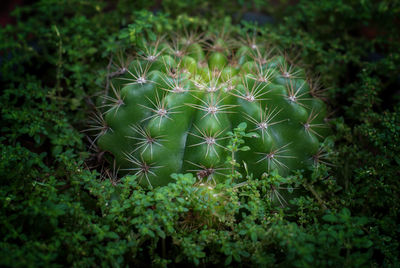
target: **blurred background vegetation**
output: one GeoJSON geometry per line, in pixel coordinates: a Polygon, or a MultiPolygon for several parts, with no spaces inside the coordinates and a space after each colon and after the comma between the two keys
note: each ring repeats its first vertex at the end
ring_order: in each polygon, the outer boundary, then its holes
{"type": "Polygon", "coordinates": [[[193,265],[208,267],[220,265],[252,267],[278,266],[291,267],[399,267],[400,214],[400,2],[387,0],[261,1],[144,0],[132,1],[55,0],[1,2],[0,54],[1,114],[0,207],[0,267],[75,266],[82,267],[105,266],[164,266],[175,267],[193,265]],[[207,194],[193,191],[193,176],[176,174],[177,183],[148,192],[136,184],[134,177],[128,176],[116,182],[114,176],[104,177],[86,165],[99,154],[88,149],[89,142],[81,130],[86,129],[88,115],[93,107],[93,97],[103,89],[109,58],[121,49],[134,50],[142,38],[153,39],[161,34],[193,29],[200,31],[219,31],[222,26],[243,35],[253,31],[281,49],[296,54],[305,68],[314,75],[319,75],[321,84],[328,89],[328,103],[333,113],[331,122],[335,133],[327,142],[332,165],[321,165],[311,171],[300,171],[287,179],[273,173],[262,180],[250,179],[248,185],[235,190],[228,187],[225,205],[207,199],[207,194]],[[292,200],[288,208],[275,207],[268,198],[282,183],[305,188],[308,194],[292,200]]]}

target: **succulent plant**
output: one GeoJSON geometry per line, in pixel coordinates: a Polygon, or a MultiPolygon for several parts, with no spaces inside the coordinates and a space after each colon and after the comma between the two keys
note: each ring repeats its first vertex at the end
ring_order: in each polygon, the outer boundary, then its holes
{"type": "Polygon", "coordinates": [[[259,177],[262,173],[277,169],[280,175],[286,175],[297,169],[306,169],[313,164],[318,156],[320,145],[329,132],[325,119],[327,113],[325,104],[318,96],[318,88],[306,76],[305,71],[255,37],[237,40],[225,34],[204,37],[191,34],[169,38],[161,38],[154,42],[144,42],[141,50],[121,61],[110,76],[110,83],[99,108],[103,115],[97,117],[99,132],[95,140],[99,148],[112,154],[121,172],[135,174],[142,183],[153,187],[170,183],[170,173],[195,173],[199,179],[217,182],[225,179],[230,172],[230,165],[226,160],[230,153],[227,149],[228,133],[241,122],[246,122],[254,137],[246,138],[247,150],[236,152],[235,159],[240,163],[245,162],[249,172],[259,177]]]}

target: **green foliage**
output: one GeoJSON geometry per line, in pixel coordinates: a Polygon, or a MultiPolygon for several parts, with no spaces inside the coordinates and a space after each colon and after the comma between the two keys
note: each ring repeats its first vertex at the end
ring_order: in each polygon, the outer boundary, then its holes
{"type": "MultiPolygon", "coordinates": [[[[250,146],[242,146],[245,142],[244,138],[257,138],[260,136],[256,133],[252,132],[246,133],[247,124],[245,122],[241,122],[237,127],[233,129],[233,132],[228,132],[229,141],[226,147],[231,154],[227,156],[226,162],[231,166],[231,173],[227,176],[232,182],[242,178],[242,174],[238,170],[241,166],[236,159],[236,153],[240,151],[246,151],[250,150],[250,146]]],[[[247,164],[244,163],[245,167],[247,173],[247,164]]]]}
{"type": "MultiPolygon", "coordinates": [[[[397,1],[315,1],[303,0],[296,4],[255,1],[252,8],[245,1],[190,4],[183,2],[164,1],[159,5],[153,1],[120,1],[116,4],[100,1],[65,1],[44,0],[14,11],[17,23],[0,29],[1,140],[0,151],[0,267],[79,266],[212,266],[355,267],[396,267],[400,266],[399,253],[399,178],[400,133],[398,68],[400,61],[398,21],[399,6],[397,1]],[[315,167],[284,178],[272,172],[259,179],[240,174],[248,179],[242,184],[226,183],[210,189],[208,185],[193,184],[196,178],[189,174],[174,174],[175,183],[148,191],[139,186],[133,176],[108,179],[86,168],[102,155],[89,156],[86,140],[80,131],[86,127],[87,111],[94,107],[90,97],[104,87],[109,59],[120,48],[137,47],[142,36],[147,39],[169,30],[198,29],[202,31],[219,29],[221,25],[232,31],[252,34],[256,27],[252,24],[230,25],[230,21],[238,22],[242,14],[254,8],[271,13],[277,23],[258,27],[256,33],[282,49],[292,47],[302,60],[304,68],[313,73],[321,73],[321,83],[332,86],[325,96],[337,112],[331,122],[335,129],[335,136],[325,141],[315,167]],[[147,11],[153,8],[162,9],[157,15],[147,11]],[[191,17],[184,14],[197,15],[203,11],[202,17],[191,17]]],[[[246,147],[245,128],[232,132],[231,151],[246,147]]]]}
{"type": "Polygon", "coordinates": [[[311,267],[316,265],[320,267],[336,267],[340,265],[347,267],[360,267],[367,266],[372,255],[372,251],[371,247],[373,243],[365,234],[364,227],[368,221],[366,217],[352,217],[348,209],[344,208],[336,214],[327,213],[322,217],[323,221],[318,225],[314,225],[306,231],[292,223],[288,224],[284,227],[286,232],[281,231],[283,225],[272,228],[276,230],[278,238],[282,241],[280,245],[284,246],[288,256],[286,265],[292,265],[296,267],[311,267]],[[290,239],[294,236],[295,240],[290,239]]]}
{"type": "Polygon", "coordinates": [[[167,31],[172,31],[172,26],[165,15],[161,14],[157,16],[154,15],[150,12],[145,10],[139,11],[133,13],[136,18],[135,23],[130,24],[125,28],[121,30],[118,36],[119,39],[125,41],[125,45],[128,46],[134,44],[141,45],[142,39],[145,38],[152,41],[156,41],[157,37],[167,31]]]}

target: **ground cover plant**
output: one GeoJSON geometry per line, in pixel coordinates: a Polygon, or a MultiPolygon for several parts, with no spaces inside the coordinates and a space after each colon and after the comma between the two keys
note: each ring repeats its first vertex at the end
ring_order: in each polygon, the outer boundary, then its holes
{"type": "MultiPolygon", "coordinates": [[[[400,60],[398,22],[400,7],[396,1],[306,1],[277,3],[221,1],[214,5],[204,1],[194,4],[172,1],[120,1],[116,3],[97,1],[59,1],[43,0],[14,10],[15,24],[0,29],[1,130],[0,192],[0,265],[5,267],[68,266],[170,266],[196,265],[206,267],[225,266],[352,267],[399,267],[399,170],[400,163],[399,67],[400,60]],[[106,88],[111,69],[106,67],[119,56],[143,50],[143,42],[156,42],[161,35],[190,29],[206,33],[218,33],[222,28],[244,38],[254,36],[297,58],[301,68],[314,76],[320,75],[319,85],[331,87],[322,95],[333,114],[328,117],[332,132],[317,151],[318,162],[287,174],[272,169],[262,174],[256,174],[238,161],[229,180],[223,181],[210,188],[197,186],[198,174],[175,174],[167,178],[174,183],[150,190],[139,183],[138,176],[117,174],[114,163],[87,132],[89,118],[98,105],[98,93],[106,88]],[[254,13],[264,17],[257,26],[247,18],[255,19],[254,13]],[[290,199],[285,195],[295,193],[290,199]]],[[[232,161],[231,153],[252,145],[246,136],[254,131],[250,121],[242,125],[239,119],[226,140],[226,161],[232,161]]]]}

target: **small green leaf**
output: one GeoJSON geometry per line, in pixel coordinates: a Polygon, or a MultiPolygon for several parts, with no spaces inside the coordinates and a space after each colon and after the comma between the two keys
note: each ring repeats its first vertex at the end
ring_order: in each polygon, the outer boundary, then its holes
{"type": "Polygon", "coordinates": [[[325,221],[330,222],[337,222],[337,217],[335,215],[329,214],[328,215],[324,215],[323,218],[325,221]]]}
{"type": "Polygon", "coordinates": [[[254,132],[250,132],[248,134],[247,132],[244,136],[246,137],[253,138],[259,138],[260,136],[258,133],[254,132]]]}
{"type": "Polygon", "coordinates": [[[241,258],[239,254],[236,252],[234,252],[233,255],[234,259],[238,262],[241,262],[241,258]]]}
{"type": "Polygon", "coordinates": [[[160,237],[164,239],[166,238],[165,232],[161,230],[157,230],[159,231],[157,232],[160,237]]]}
{"type": "Polygon", "coordinates": [[[257,235],[255,231],[252,231],[250,234],[251,240],[254,242],[258,241],[257,240],[257,235]]]}
{"type": "Polygon", "coordinates": [[[351,213],[349,209],[345,208],[344,207],[341,211],[342,218],[346,220],[350,218],[351,217],[351,213]]]}
{"type": "Polygon", "coordinates": [[[92,47],[88,49],[87,52],[89,54],[94,54],[98,51],[97,48],[93,47],[92,47]]]}
{"type": "Polygon", "coordinates": [[[243,131],[244,130],[247,128],[247,124],[244,122],[243,122],[239,124],[237,128],[238,129],[243,131]]]}
{"type": "Polygon", "coordinates": [[[249,151],[250,149],[250,147],[248,146],[244,146],[239,149],[241,151],[249,151]]]}
{"type": "Polygon", "coordinates": [[[226,259],[224,265],[225,263],[225,266],[229,265],[232,261],[232,255],[229,255],[226,259]]]}

